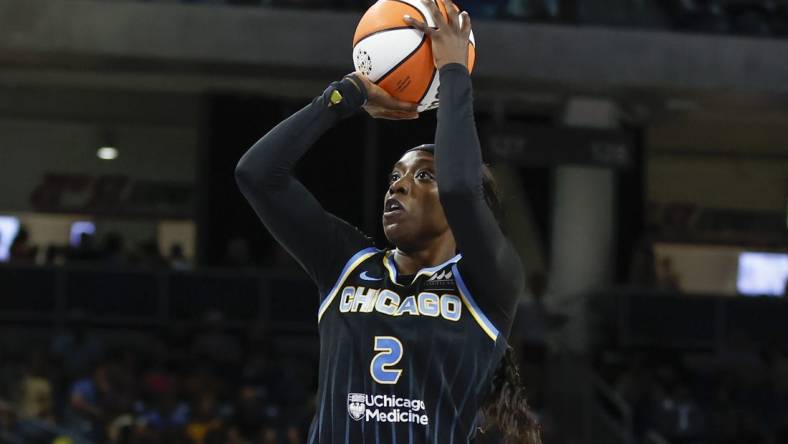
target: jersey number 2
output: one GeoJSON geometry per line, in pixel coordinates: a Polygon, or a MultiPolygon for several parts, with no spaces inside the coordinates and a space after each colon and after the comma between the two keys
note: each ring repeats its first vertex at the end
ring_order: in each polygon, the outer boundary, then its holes
{"type": "Polygon", "coordinates": [[[394,369],[389,367],[398,364],[402,357],[403,349],[401,342],[397,338],[390,336],[374,336],[374,351],[378,352],[371,361],[370,368],[371,375],[376,382],[382,384],[396,384],[402,373],[402,369],[394,369]]]}

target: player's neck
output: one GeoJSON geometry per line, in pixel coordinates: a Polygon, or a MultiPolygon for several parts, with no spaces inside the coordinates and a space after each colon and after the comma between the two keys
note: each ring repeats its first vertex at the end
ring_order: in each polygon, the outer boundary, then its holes
{"type": "Polygon", "coordinates": [[[397,266],[398,274],[403,275],[411,275],[416,273],[421,269],[435,266],[447,261],[456,255],[456,244],[450,230],[447,236],[442,236],[435,238],[433,242],[421,248],[404,250],[398,248],[394,250],[393,258],[397,266]]]}

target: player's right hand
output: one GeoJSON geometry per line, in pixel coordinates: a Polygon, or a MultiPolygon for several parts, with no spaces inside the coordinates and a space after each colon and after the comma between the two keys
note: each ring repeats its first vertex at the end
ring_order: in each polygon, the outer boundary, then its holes
{"type": "Polygon", "coordinates": [[[395,98],[360,72],[357,71],[349,75],[354,80],[359,80],[353,83],[357,86],[365,88],[368,96],[367,102],[362,108],[372,117],[393,120],[417,119],[420,115],[416,112],[417,108],[417,104],[404,101],[395,98]]]}
{"type": "Polygon", "coordinates": [[[470,18],[467,12],[463,12],[450,0],[440,0],[447,12],[446,17],[442,14],[436,2],[429,0],[421,0],[424,6],[432,17],[436,27],[431,27],[426,23],[405,15],[402,20],[430,37],[433,56],[437,69],[441,69],[445,64],[458,63],[468,67],[468,49],[471,26],[470,18]]]}

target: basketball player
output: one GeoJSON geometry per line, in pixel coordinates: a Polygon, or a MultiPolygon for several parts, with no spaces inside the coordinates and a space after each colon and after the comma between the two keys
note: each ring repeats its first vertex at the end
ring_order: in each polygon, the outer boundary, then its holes
{"type": "MultiPolygon", "coordinates": [[[[382,250],[374,248],[370,239],[349,224],[325,211],[310,193],[291,175],[294,164],[325,131],[363,107],[373,117],[392,119],[418,118],[414,105],[393,98],[358,72],[331,84],[322,95],[264,135],[240,160],[235,174],[241,190],[272,235],[296,258],[320,290],[320,303],[317,315],[321,343],[317,411],[309,433],[308,443],[470,443],[481,427],[494,423],[509,443],[539,443],[539,429],[528,408],[507,344],[517,299],[525,285],[520,260],[500,229],[494,214],[497,204],[489,171],[484,167],[474,123],[471,82],[467,68],[467,48],[471,22],[465,12],[462,24],[450,1],[443,0],[450,12],[447,20],[431,0],[424,1],[438,25],[434,30],[414,18],[404,20],[431,36],[435,61],[440,73],[440,102],[435,143],[407,150],[391,171],[382,220],[386,237],[395,248],[382,250]]],[[[354,177],[334,177],[353,186],[354,177]]]]}

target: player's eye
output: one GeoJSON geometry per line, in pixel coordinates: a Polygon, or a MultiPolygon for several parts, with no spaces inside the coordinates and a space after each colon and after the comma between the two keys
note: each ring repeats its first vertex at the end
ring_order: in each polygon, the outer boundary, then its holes
{"type": "Polygon", "coordinates": [[[420,171],[416,174],[416,178],[419,180],[425,180],[425,181],[434,179],[434,175],[429,171],[424,170],[420,171]]]}
{"type": "Polygon", "coordinates": [[[390,184],[398,180],[401,176],[399,173],[395,172],[394,172],[389,175],[389,182],[390,184]]]}

